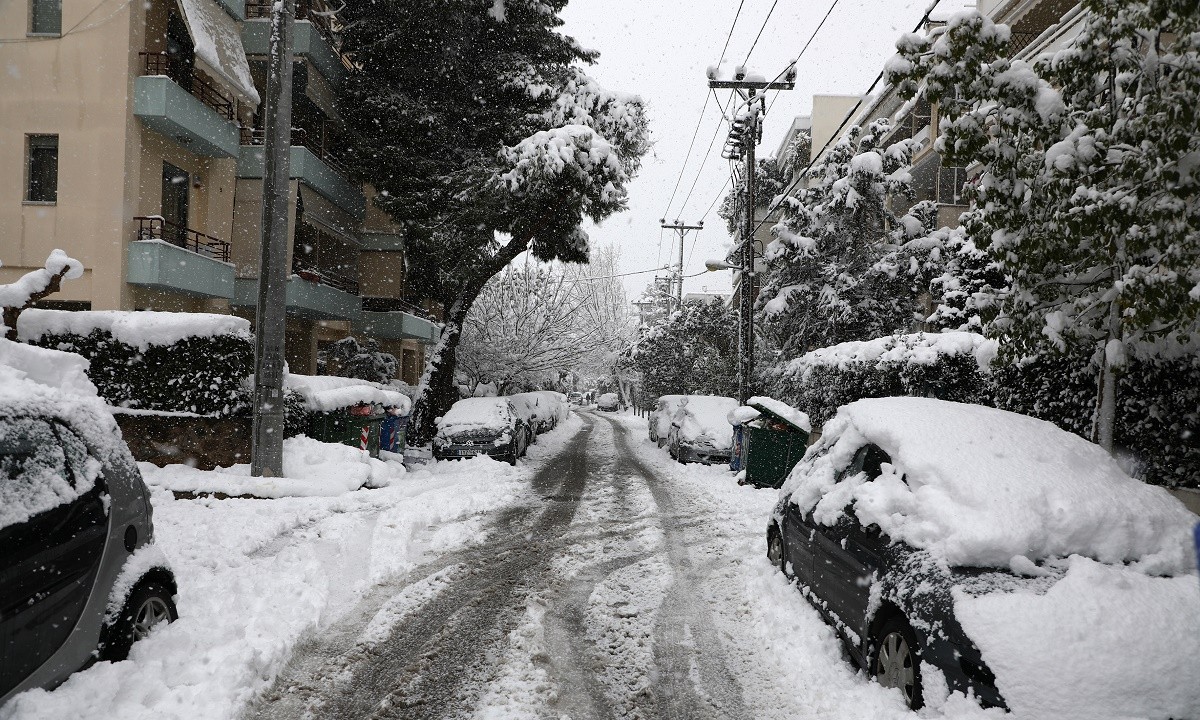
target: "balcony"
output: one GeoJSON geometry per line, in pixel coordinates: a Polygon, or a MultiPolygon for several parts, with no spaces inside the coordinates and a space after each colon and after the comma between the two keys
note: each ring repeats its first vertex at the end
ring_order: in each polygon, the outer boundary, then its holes
{"type": "Polygon", "coordinates": [[[188,67],[181,67],[165,53],[142,52],[143,74],[135,80],[134,114],[149,128],[169,138],[190,151],[209,157],[236,157],[238,153],[238,128],[236,124],[236,102],[230,99],[207,78],[188,67]]]}
{"type": "MultiPolygon", "coordinates": [[[[307,59],[331,84],[339,84],[350,66],[349,60],[337,50],[339,43],[337,36],[340,31],[332,14],[333,9],[318,0],[301,0],[297,2],[293,38],[293,55],[307,59]]],[[[267,55],[269,47],[270,19],[273,0],[245,0],[245,22],[242,33],[243,43],[247,55],[267,55]]]]}
{"type": "MultiPolygon", "coordinates": [[[[361,220],[365,212],[365,197],[360,186],[352,183],[347,179],[344,168],[339,172],[340,165],[333,156],[319,148],[316,152],[304,145],[305,137],[293,131],[293,138],[302,141],[291,146],[290,165],[290,177],[301,181],[356,219],[361,220]],[[327,159],[323,159],[317,152],[323,153],[327,159]]],[[[242,133],[245,142],[241,145],[236,177],[258,179],[264,177],[265,155],[262,134],[256,131],[242,133]]]]}
{"type": "Polygon", "coordinates": [[[358,281],[342,273],[326,269],[321,269],[315,266],[294,259],[292,270],[292,274],[304,280],[328,286],[356,296],[359,294],[359,285],[358,281]]]}
{"type": "Polygon", "coordinates": [[[424,309],[400,299],[384,298],[363,298],[363,310],[359,320],[355,324],[356,328],[365,334],[380,340],[413,339],[428,343],[436,342],[440,335],[440,329],[434,318],[424,309]]]}
{"type": "Polygon", "coordinates": [[[234,268],[229,262],[229,244],[199,232],[177,226],[157,217],[137,217],[138,226],[134,241],[127,248],[127,281],[131,284],[176,292],[199,297],[233,298],[235,289],[234,268]]]}

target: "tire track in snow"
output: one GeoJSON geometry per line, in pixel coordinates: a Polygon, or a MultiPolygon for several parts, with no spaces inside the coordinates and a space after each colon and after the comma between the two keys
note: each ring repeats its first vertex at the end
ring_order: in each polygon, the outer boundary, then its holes
{"type": "Polygon", "coordinates": [[[706,595],[704,584],[711,570],[709,557],[693,557],[690,548],[698,544],[695,535],[704,531],[702,524],[689,514],[684,513],[665,482],[639,459],[624,427],[611,418],[604,418],[611,424],[618,449],[618,471],[644,479],[654,499],[666,538],[667,560],[673,573],[655,629],[654,658],[659,675],[652,689],[657,718],[688,720],[703,718],[748,718],[739,683],[722,660],[725,651],[704,599],[706,595]]]}

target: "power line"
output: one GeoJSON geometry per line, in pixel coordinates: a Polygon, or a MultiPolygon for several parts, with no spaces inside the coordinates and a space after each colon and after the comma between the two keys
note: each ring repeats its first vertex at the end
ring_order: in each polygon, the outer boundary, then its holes
{"type": "Polygon", "coordinates": [[[774,10],[778,3],[778,0],[774,0],[774,1],[765,18],[749,50],[746,55],[743,65],[746,65],[772,15],[774,10]]]}
{"type": "Polygon", "coordinates": [[[672,204],[685,172],[687,164],[690,159],[694,144],[703,121],[708,104],[712,94],[705,96],[705,101],[703,105],[698,119],[682,165],[678,174],[677,179],[668,203],[661,216],[664,218],[668,217],[669,210],[672,204]]]}
{"type": "MultiPolygon", "coordinates": [[[[799,61],[804,55],[807,50],[830,16],[832,12],[840,0],[833,0],[826,13],[796,57],[792,62],[793,64],[799,61]]],[[[765,114],[769,114],[769,112],[780,95],[780,91],[777,90],[765,114]]]]}
{"type": "Polygon", "coordinates": [[[721,51],[720,57],[718,61],[718,66],[724,61],[726,52],[728,48],[730,40],[745,1],[746,0],[741,0],[738,7],[734,18],[721,51]]]}
{"type": "MultiPolygon", "coordinates": [[[[844,127],[853,117],[884,76],[885,71],[881,70],[867,90],[846,114],[837,128],[819,151],[812,153],[810,161],[805,168],[797,173],[792,181],[777,197],[783,198],[792,192],[812,168],[821,156],[839,136],[844,127]]],[[[917,32],[928,20],[930,15],[940,2],[940,0],[933,1],[911,32],[917,32]]],[[[757,223],[751,235],[767,222],[770,217],[782,204],[782,200],[768,209],[763,219],[757,223]]]]}
{"type": "MultiPolygon", "coordinates": [[[[686,208],[688,202],[694,191],[699,179],[715,145],[715,141],[719,135],[722,128],[722,123],[718,122],[707,150],[699,168],[686,196],[681,205],[681,209],[686,208]]],[[[728,122],[726,115],[728,106],[732,105],[733,94],[731,93],[727,107],[722,109],[722,121],[728,122]]],[[[715,89],[711,92],[715,97],[715,89]]]]}

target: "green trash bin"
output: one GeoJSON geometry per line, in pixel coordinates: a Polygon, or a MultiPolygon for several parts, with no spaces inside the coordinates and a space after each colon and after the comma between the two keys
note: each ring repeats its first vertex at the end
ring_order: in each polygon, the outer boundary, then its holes
{"type": "Polygon", "coordinates": [[[749,406],[759,411],[760,416],[744,425],[746,449],[746,483],[758,487],[780,488],[790,472],[806,453],[809,432],[795,423],[761,404],[752,401],[749,406]]]}
{"type": "Polygon", "coordinates": [[[361,405],[327,412],[313,413],[310,421],[309,436],[325,442],[344,444],[364,450],[364,435],[366,449],[371,457],[379,457],[380,425],[386,415],[381,407],[361,405]]]}

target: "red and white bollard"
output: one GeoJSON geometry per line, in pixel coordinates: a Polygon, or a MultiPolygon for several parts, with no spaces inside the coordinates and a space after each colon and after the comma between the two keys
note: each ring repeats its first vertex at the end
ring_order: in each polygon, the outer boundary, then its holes
{"type": "Polygon", "coordinates": [[[361,428],[360,439],[360,449],[364,451],[368,450],[369,430],[369,426],[364,426],[361,428]]]}

